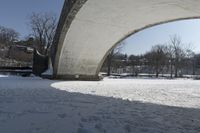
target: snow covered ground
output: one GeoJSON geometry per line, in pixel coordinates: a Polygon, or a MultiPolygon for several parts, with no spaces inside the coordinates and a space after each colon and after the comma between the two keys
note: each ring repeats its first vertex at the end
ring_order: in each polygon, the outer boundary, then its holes
{"type": "Polygon", "coordinates": [[[0,133],[200,133],[200,80],[187,80],[179,79],[175,80],[153,79],[105,79],[99,82],[95,81],[90,82],[82,81],[59,81],[45,80],[35,77],[24,78],[20,77],[0,76],[0,133]]]}

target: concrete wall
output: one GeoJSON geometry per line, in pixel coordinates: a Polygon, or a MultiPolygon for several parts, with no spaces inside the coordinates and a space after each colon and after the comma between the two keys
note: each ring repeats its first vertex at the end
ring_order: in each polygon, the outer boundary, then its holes
{"type": "Polygon", "coordinates": [[[103,62],[109,51],[120,41],[130,35],[147,27],[158,24],[182,19],[197,18],[200,16],[200,0],[77,0],[70,10],[65,9],[62,13],[66,15],[67,13],[70,17],[65,17],[64,21],[61,16],[61,22],[63,22],[63,26],[60,27],[60,33],[57,38],[58,40],[56,44],[57,48],[56,51],[56,55],[54,65],[54,73],[56,77],[61,78],[70,78],[93,79],[98,77],[98,73],[103,62]]]}

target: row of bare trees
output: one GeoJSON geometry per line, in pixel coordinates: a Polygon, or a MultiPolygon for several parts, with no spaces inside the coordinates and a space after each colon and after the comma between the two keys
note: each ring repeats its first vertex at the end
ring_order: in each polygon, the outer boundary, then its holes
{"type": "Polygon", "coordinates": [[[44,55],[48,55],[48,51],[49,51],[52,44],[56,29],[57,25],[57,18],[55,14],[53,13],[32,13],[29,17],[29,19],[28,26],[30,30],[30,34],[24,39],[23,40],[19,40],[19,33],[13,29],[0,26],[0,46],[2,46],[9,47],[10,45],[15,43],[20,44],[26,45],[26,44],[30,46],[30,45],[37,49],[38,51],[44,55]]]}
{"type": "Polygon", "coordinates": [[[4,27],[5,26],[0,26],[0,44],[3,45],[10,45],[14,42],[19,38],[19,33],[17,32],[13,29],[4,27]]]}
{"type": "Polygon", "coordinates": [[[19,36],[19,33],[17,32],[13,29],[4,27],[5,26],[0,26],[0,59],[5,59],[9,57],[9,52],[8,52],[10,49],[10,47],[13,43],[14,45],[14,42],[18,40],[19,36]]]}
{"type": "MultiPolygon", "coordinates": [[[[134,55],[126,56],[128,55],[119,54],[119,50],[124,45],[123,43],[118,46],[117,49],[118,52],[114,52],[115,50],[111,51],[111,52],[107,59],[108,75],[110,75],[110,71],[111,67],[120,67],[122,68],[128,66],[132,66],[134,75],[137,76],[139,72],[142,67],[146,69],[145,72],[150,73],[155,73],[156,77],[158,77],[160,73],[165,73],[170,74],[171,79],[173,76],[177,77],[181,75],[179,74],[183,67],[190,66],[186,68],[188,69],[192,69],[193,70],[193,74],[195,74],[195,68],[194,63],[195,53],[193,52],[190,44],[184,44],[179,36],[175,35],[171,36],[168,42],[169,43],[162,44],[158,44],[152,47],[149,51],[144,54],[139,56],[134,55]]],[[[105,63],[104,66],[105,68],[105,63]]]]}
{"type": "Polygon", "coordinates": [[[154,69],[156,73],[156,77],[158,77],[159,74],[165,66],[170,66],[170,72],[171,78],[174,70],[174,76],[177,77],[178,77],[178,73],[184,64],[184,61],[187,59],[192,59],[194,56],[195,55],[191,48],[189,44],[185,44],[182,42],[180,37],[176,35],[175,35],[171,37],[167,45],[165,44],[166,45],[161,44],[153,46],[150,52],[146,53],[145,55],[149,63],[154,69]]]}

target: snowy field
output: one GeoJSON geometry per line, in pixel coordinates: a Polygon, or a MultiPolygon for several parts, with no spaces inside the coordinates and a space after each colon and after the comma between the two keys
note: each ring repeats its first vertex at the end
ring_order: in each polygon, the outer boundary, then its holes
{"type": "Polygon", "coordinates": [[[105,79],[102,81],[97,82],[73,81],[59,81],[43,80],[39,78],[33,77],[24,78],[20,77],[14,77],[0,76],[0,133],[200,133],[200,80],[184,80],[180,79],[176,80],[152,79],[105,79]]]}

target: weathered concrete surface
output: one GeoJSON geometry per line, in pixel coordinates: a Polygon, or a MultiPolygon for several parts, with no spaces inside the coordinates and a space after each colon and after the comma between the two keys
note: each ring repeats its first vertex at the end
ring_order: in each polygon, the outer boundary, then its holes
{"type": "Polygon", "coordinates": [[[54,75],[59,78],[68,78],[73,79],[74,77],[83,79],[86,78],[92,79],[97,78],[101,66],[109,50],[110,50],[120,41],[130,35],[147,27],[158,24],[182,19],[197,18],[200,16],[200,0],[132,0],[76,0],[72,7],[73,8],[64,8],[62,14],[68,14],[69,16],[64,19],[61,16],[61,21],[63,24],[60,28],[60,33],[57,39],[57,44],[56,55],[54,63],[54,75]]]}

